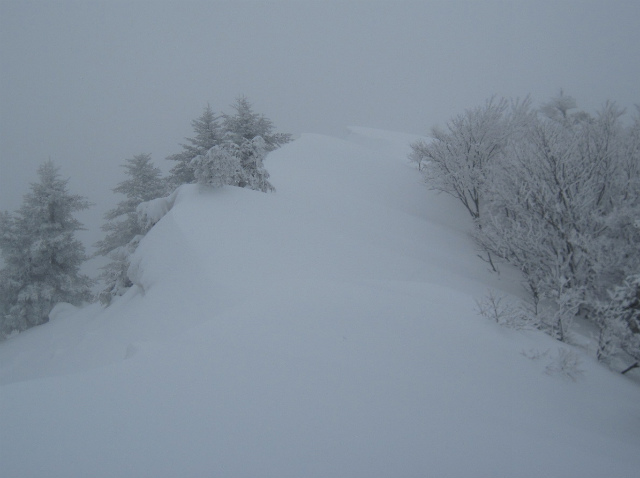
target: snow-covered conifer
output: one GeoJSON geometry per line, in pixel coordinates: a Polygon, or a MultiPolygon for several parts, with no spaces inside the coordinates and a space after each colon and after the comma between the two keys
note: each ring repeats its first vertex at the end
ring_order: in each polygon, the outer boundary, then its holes
{"type": "Polygon", "coordinates": [[[196,157],[204,154],[211,148],[216,145],[220,144],[223,138],[223,133],[219,122],[219,118],[214,112],[208,103],[200,117],[192,121],[192,125],[195,135],[193,138],[185,138],[188,144],[182,144],[183,151],[166,158],[169,160],[178,162],[170,171],[169,181],[171,188],[175,188],[183,184],[187,184],[195,182],[195,178],[193,170],[190,164],[191,160],[196,157]]]}
{"type": "Polygon", "coordinates": [[[220,187],[224,185],[238,185],[242,178],[242,167],[239,154],[239,148],[233,143],[228,142],[224,144],[216,146],[208,150],[206,154],[194,158],[191,162],[191,166],[194,171],[194,175],[198,183],[205,184],[215,187],[220,187]]]}
{"type": "Polygon", "coordinates": [[[101,278],[105,284],[105,288],[99,295],[100,301],[104,304],[108,304],[114,295],[120,295],[125,289],[131,285],[126,276],[129,262],[128,257],[135,249],[139,240],[139,236],[145,233],[144,227],[139,223],[136,209],[139,204],[163,196],[168,188],[162,178],[160,169],[153,165],[149,154],[140,154],[126,160],[123,166],[126,170],[127,179],[118,184],[112,191],[125,195],[126,199],[118,203],[116,207],[105,214],[106,223],[101,228],[107,233],[104,239],[96,243],[97,254],[110,257],[111,262],[104,267],[101,278]]]}
{"type": "Polygon", "coordinates": [[[278,147],[291,141],[291,134],[274,132],[274,126],[271,120],[260,114],[254,112],[251,104],[245,96],[239,96],[232,107],[235,111],[235,115],[223,114],[223,127],[225,138],[240,146],[246,141],[252,141],[256,136],[261,136],[265,143],[266,151],[271,151],[277,149],[278,147]]]}
{"type": "Polygon", "coordinates": [[[125,161],[124,167],[128,178],[117,185],[112,191],[125,195],[126,199],[118,203],[116,207],[108,211],[104,216],[107,222],[101,228],[107,233],[106,237],[96,244],[98,255],[108,255],[111,251],[127,244],[137,235],[143,232],[137,221],[136,208],[141,203],[164,196],[167,191],[166,185],[162,179],[160,169],[153,165],[149,154],[139,154],[125,161]]]}
{"type": "Polygon", "coordinates": [[[5,266],[0,272],[0,293],[3,301],[2,332],[20,331],[47,322],[49,312],[58,301],[79,304],[90,297],[91,280],[79,272],[81,265],[86,258],[83,245],[74,234],[83,227],[74,217],[74,213],[89,207],[90,203],[82,196],[69,194],[67,187],[68,180],[60,179],[58,169],[51,160],[38,168],[39,182],[31,184],[31,192],[25,195],[22,207],[12,215],[5,213],[0,216],[0,249],[5,266]]]}
{"type": "Polygon", "coordinates": [[[172,170],[169,180],[170,187],[174,188],[182,184],[197,182],[214,185],[226,184],[249,188],[266,192],[275,190],[268,181],[268,174],[263,164],[266,154],[291,140],[291,135],[275,132],[273,123],[263,115],[254,112],[251,103],[242,95],[232,107],[235,111],[234,115],[222,113],[222,121],[220,125],[219,119],[208,105],[201,117],[192,122],[196,136],[186,140],[191,144],[183,144],[183,151],[167,158],[179,162],[172,170]],[[241,164],[240,170],[232,171],[237,158],[241,164]]]}
{"type": "Polygon", "coordinates": [[[262,136],[257,136],[250,140],[244,140],[241,144],[238,150],[242,172],[242,177],[239,186],[263,192],[273,192],[275,189],[268,180],[270,176],[263,163],[266,156],[268,154],[269,148],[262,136]]]}

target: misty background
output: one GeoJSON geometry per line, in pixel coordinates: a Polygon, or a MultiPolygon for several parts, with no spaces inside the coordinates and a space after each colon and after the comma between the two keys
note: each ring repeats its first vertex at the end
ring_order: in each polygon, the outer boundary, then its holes
{"type": "Polygon", "coordinates": [[[163,1],[0,1],[0,210],[16,210],[36,176],[37,167],[49,158],[57,164],[72,193],[84,195],[97,205],[77,216],[88,229],[81,236],[91,254],[93,243],[102,238],[102,215],[123,197],[110,192],[124,177],[123,161],[139,153],[149,153],[165,173],[173,166],[164,158],[181,150],[180,143],[192,135],[191,121],[199,116],[208,102],[216,112],[228,112],[237,95],[246,95],[257,112],[265,114],[281,132],[344,135],[346,126],[355,125],[420,134],[492,96],[523,97],[530,93],[537,104],[563,91],[577,99],[580,108],[593,112],[608,98],[629,109],[640,100],[640,1],[605,1],[402,2],[350,1],[169,2],[163,1]]]}

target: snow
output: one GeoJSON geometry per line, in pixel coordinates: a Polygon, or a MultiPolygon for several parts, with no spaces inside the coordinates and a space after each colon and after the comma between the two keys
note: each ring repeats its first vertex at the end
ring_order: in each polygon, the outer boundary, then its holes
{"type": "Polygon", "coordinates": [[[136,210],[139,220],[145,227],[145,229],[149,229],[154,225],[171,210],[175,201],[178,192],[177,190],[166,197],[158,198],[139,204],[136,210]]]}
{"type": "Polygon", "coordinates": [[[344,139],[308,134],[270,154],[265,163],[277,192],[269,194],[231,187],[213,189],[183,185],[171,200],[147,209],[158,221],[136,249],[130,271],[136,285],[105,310],[96,304],[77,310],[64,305],[55,309],[55,320],[0,343],[0,477],[230,476],[291,477],[487,476],[636,477],[640,468],[640,388],[631,378],[612,373],[581,352],[534,331],[516,331],[496,325],[475,312],[475,301],[490,288],[509,294],[522,294],[517,274],[505,268],[496,276],[476,255],[465,210],[452,199],[428,190],[406,156],[412,136],[354,127],[344,139]],[[574,381],[556,372],[557,358],[568,352],[579,357],[582,374],[574,381]]]}

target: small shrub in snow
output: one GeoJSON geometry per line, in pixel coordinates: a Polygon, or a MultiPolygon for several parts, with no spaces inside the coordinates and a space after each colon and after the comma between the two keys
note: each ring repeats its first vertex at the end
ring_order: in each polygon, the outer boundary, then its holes
{"type": "Polygon", "coordinates": [[[549,348],[545,352],[541,352],[537,349],[532,348],[527,351],[524,350],[520,353],[527,358],[534,361],[540,360],[542,358],[547,356],[549,352],[549,348]]]}
{"type": "Polygon", "coordinates": [[[546,367],[545,372],[549,375],[556,375],[575,382],[584,374],[584,370],[581,369],[581,361],[579,356],[575,351],[564,348],[559,348],[556,355],[546,367]]]}
{"type": "Polygon", "coordinates": [[[515,329],[520,329],[532,327],[534,322],[531,316],[523,306],[515,304],[505,296],[490,290],[485,297],[476,301],[476,310],[479,315],[504,326],[515,329]]]}

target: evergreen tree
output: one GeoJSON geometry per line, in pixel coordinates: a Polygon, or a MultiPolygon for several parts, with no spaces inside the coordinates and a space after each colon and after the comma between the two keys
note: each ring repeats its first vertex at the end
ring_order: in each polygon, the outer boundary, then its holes
{"type": "Polygon", "coordinates": [[[266,152],[272,151],[285,144],[291,141],[291,134],[274,132],[274,126],[272,122],[262,114],[255,113],[251,104],[245,96],[239,96],[232,107],[235,111],[234,115],[223,114],[223,127],[225,138],[233,142],[239,146],[245,141],[251,141],[257,136],[261,136],[266,144],[266,152]]]}
{"type": "Polygon", "coordinates": [[[193,159],[190,165],[194,170],[195,177],[198,183],[219,187],[225,185],[237,186],[264,192],[272,192],[276,189],[268,182],[269,174],[263,165],[263,161],[267,153],[267,145],[261,136],[257,136],[252,140],[243,139],[239,146],[229,140],[220,145],[213,147],[204,155],[199,156],[193,159]]]}
{"type": "Polygon", "coordinates": [[[200,118],[192,122],[196,137],[186,139],[191,144],[183,144],[183,151],[167,158],[179,162],[171,171],[169,186],[174,189],[182,184],[197,182],[214,185],[226,184],[249,188],[266,192],[275,190],[267,180],[269,175],[263,165],[263,161],[267,153],[290,141],[292,135],[274,132],[274,124],[263,115],[254,112],[251,103],[242,95],[231,108],[235,110],[235,114],[222,114],[222,124],[208,104],[200,118]],[[232,170],[237,158],[241,167],[239,171],[232,170]],[[208,152],[215,147],[214,151],[208,152]]]}
{"type": "Polygon", "coordinates": [[[68,180],[62,180],[53,162],[47,161],[38,170],[40,181],[31,185],[31,192],[25,195],[22,207],[14,214],[3,213],[0,217],[0,249],[5,266],[0,272],[0,295],[2,317],[0,327],[5,334],[15,330],[21,331],[48,321],[48,314],[57,302],[69,302],[77,305],[90,297],[91,280],[79,272],[80,266],[86,258],[82,243],[74,237],[77,230],[82,230],[82,224],[73,217],[74,213],[89,207],[90,203],[81,196],[68,194],[67,187],[68,180]]]}
{"type": "Polygon", "coordinates": [[[136,209],[139,204],[165,195],[167,188],[162,178],[160,169],[153,165],[149,154],[140,154],[126,160],[124,166],[128,178],[120,183],[112,191],[125,195],[126,199],[118,203],[116,207],[108,211],[104,217],[107,222],[102,226],[102,230],[108,233],[104,239],[96,244],[98,255],[107,255],[116,248],[126,245],[137,235],[143,233],[142,229],[138,224],[136,213],[136,209]]]}
{"type": "Polygon", "coordinates": [[[206,184],[215,187],[220,187],[224,185],[238,185],[242,178],[242,169],[238,153],[238,148],[235,144],[227,142],[227,143],[213,147],[204,155],[194,158],[191,163],[195,177],[200,184],[206,184]]]}
{"type": "Polygon", "coordinates": [[[146,232],[138,220],[136,209],[139,204],[163,196],[167,190],[166,184],[161,177],[161,170],[153,165],[149,154],[140,154],[126,160],[124,166],[128,179],[120,183],[112,191],[125,195],[126,199],[118,203],[116,207],[105,214],[106,223],[101,227],[107,234],[103,240],[96,243],[97,255],[108,256],[112,261],[104,267],[101,277],[105,284],[105,288],[99,295],[100,301],[104,304],[108,304],[113,296],[122,294],[124,290],[132,285],[127,276],[130,255],[134,252],[141,236],[146,232]]]}
{"type": "Polygon", "coordinates": [[[250,140],[244,139],[238,150],[242,174],[242,177],[238,185],[239,186],[263,192],[273,192],[275,189],[268,180],[270,176],[263,163],[266,156],[268,154],[269,148],[262,136],[257,136],[250,140]]]}
{"type": "Polygon", "coordinates": [[[185,138],[188,144],[182,144],[183,151],[170,156],[166,159],[178,162],[170,171],[169,183],[172,188],[176,188],[182,184],[189,184],[195,182],[195,178],[193,173],[193,169],[190,165],[191,160],[196,157],[205,154],[210,148],[221,143],[223,137],[223,133],[219,124],[219,118],[214,112],[208,103],[202,115],[197,119],[192,121],[193,129],[195,133],[195,137],[191,138],[185,138]]]}

